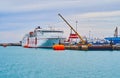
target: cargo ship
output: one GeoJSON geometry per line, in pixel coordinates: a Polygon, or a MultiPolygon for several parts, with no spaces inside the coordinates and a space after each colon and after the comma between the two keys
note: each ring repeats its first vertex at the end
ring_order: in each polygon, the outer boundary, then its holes
{"type": "Polygon", "coordinates": [[[53,48],[51,47],[55,44],[59,44],[64,42],[65,38],[64,35],[63,37],[64,32],[60,30],[50,29],[52,28],[48,29],[42,29],[39,25],[38,27],[33,30],[35,31],[30,32],[23,37],[22,42],[22,46],[28,48],[36,48],[34,47],[39,48],[53,48]]]}

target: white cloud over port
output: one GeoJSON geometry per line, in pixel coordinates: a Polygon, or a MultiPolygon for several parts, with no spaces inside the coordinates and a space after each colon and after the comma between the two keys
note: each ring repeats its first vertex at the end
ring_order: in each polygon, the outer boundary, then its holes
{"type": "Polygon", "coordinates": [[[67,1],[63,0],[59,1],[55,0],[47,1],[49,0],[44,1],[36,0],[37,1],[29,0],[21,0],[23,1],[9,0],[10,1],[6,0],[5,1],[1,1],[0,6],[1,4],[0,11],[7,12],[22,12],[26,11],[24,12],[28,11],[45,10],[51,9],[55,9],[59,8],[57,9],[64,7],[65,8],[70,6],[71,5],[76,5],[73,3],[76,3],[76,1],[67,1]],[[67,5],[68,4],[70,5],[67,5]]]}
{"type": "Polygon", "coordinates": [[[111,17],[118,16],[119,18],[120,14],[120,10],[116,11],[112,11],[104,12],[90,12],[82,14],[75,15],[77,16],[75,17],[86,18],[100,18],[111,17]]]}

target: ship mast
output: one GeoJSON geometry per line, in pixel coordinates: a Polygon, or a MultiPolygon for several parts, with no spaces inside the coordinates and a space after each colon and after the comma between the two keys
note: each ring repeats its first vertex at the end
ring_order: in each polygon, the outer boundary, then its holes
{"type": "Polygon", "coordinates": [[[118,27],[116,27],[114,35],[114,37],[118,37],[118,27]]]}

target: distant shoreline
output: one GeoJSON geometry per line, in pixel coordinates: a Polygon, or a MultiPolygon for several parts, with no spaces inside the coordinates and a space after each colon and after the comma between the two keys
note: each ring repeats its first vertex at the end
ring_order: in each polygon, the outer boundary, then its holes
{"type": "Polygon", "coordinates": [[[0,46],[21,46],[21,43],[0,43],[0,46]]]}

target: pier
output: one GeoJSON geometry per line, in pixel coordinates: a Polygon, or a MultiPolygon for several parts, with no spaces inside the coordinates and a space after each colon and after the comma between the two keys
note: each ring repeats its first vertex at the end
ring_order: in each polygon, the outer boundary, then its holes
{"type": "Polygon", "coordinates": [[[120,45],[108,45],[110,44],[104,45],[69,45],[59,44],[55,44],[55,46],[54,44],[52,48],[55,50],[74,50],[87,51],[101,51],[110,50],[111,51],[116,50],[120,50],[120,45]]]}
{"type": "Polygon", "coordinates": [[[65,49],[68,50],[78,50],[91,51],[99,51],[112,50],[110,51],[115,50],[120,50],[120,46],[112,45],[114,46],[108,45],[98,45],[88,46],[82,45],[84,46],[65,46],[65,49]]]}
{"type": "Polygon", "coordinates": [[[0,46],[5,46],[3,47],[12,46],[21,46],[21,44],[19,43],[0,43],[0,46]]]}

